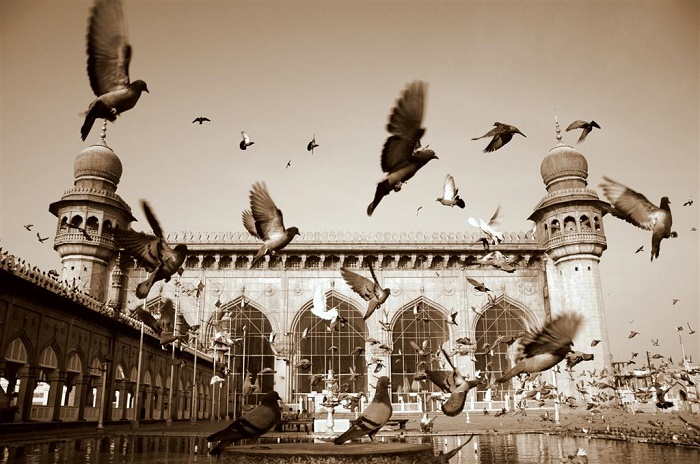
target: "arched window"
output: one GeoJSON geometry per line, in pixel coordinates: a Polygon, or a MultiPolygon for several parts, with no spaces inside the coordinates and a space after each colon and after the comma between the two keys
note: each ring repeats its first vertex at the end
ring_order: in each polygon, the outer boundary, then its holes
{"type": "Polygon", "coordinates": [[[393,256],[392,256],[386,255],[388,256],[384,256],[382,261],[381,266],[384,269],[391,269],[395,267],[395,260],[393,256]]]}
{"type": "Polygon", "coordinates": [[[391,374],[392,390],[397,396],[393,396],[393,401],[416,402],[418,397],[407,394],[421,392],[434,392],[441,391],[428,380],[414,381],[413,377],[417,370],[429,369],[430,360],[430,354],[435,353],[444,342],[450,339],[448,327],[444,313],[426,300],[420,299],[405,306],[394,319],[391,326],[392,330],[393,348],[391,359],[391,374]],[[413,347],[411,341],[421,348],[425,347],[426,354],[422,355],[413,347]],[[427,365],[420,367],[420,361],[426,361],[427,365]]]}
{"type": "Polygon", "coordinates": [[[231,256],[222,256],[219,261],[219,265],[218,268],[221,269],[230,269],[232,266],[232,260],[231,256]]]}
{"type": "Polygon", "coordinates": [[[98,218],[94,216],[90,216],[87,220],[86,225],[86,230],[90,232],[98,232],[99,222],[98,218]]]}
{"type": "Polygon", "coordinates": [[[581,232],[589,232],[592,230],[591,225],[590,218],[586,215],[581,215],[580,220],[581,232]]]}
{"type": "Polygon", "coordinates": [[[600,232],[601,230],[601,224],[600,220],[598,216],[594,216],[593,219],[594,224],[594,228],[596,232],[600,232]]]}
{"type": "Polygon", "coordinates": [[[71,218],[70,223],[74,226],[82,226],[83,220],[82,216],[78,215],[76,215],[71,218]]]}
{"type": "Polygon", "coordinates": [[[212,269],[214,266],[216,261],[214,256],[212,256],[208,255],[203,258],[202,263],[202,268],[205,269],[212,269]]]}
{"type": "Polygon", "coordinates": [[[553,219],[551,222],[551,235],[554,236],[558,235],[560,232],[560,224],[558,220],[557,219],[553,219]]]}
{"type": "Polygon", "coordinates": [[[188,256],[185,262],[185,268],[197,268],[199,265],[199,260],[197,256],[188,256]]]}
{"type": "Polygon", "coordinates": [[[305,263],[305,267],[311,269],[316,269],[320,268],[321,258],[318,256],[311,255],[313,256],[308,256],[305,263]]]}
{"type": "Polygon", "coordinates": [[[438,269],[444,267],[444,258],[441,256],[434,256],[432,261],[430,265],[431,269],[438,269]]]}
{"type": "Polygon", "coordinates": [[[300,269],[302,266],[302,260],[301,256],[291,256],[287,258],[286,263],[286,268],[289,269],[300,269]]]}
{"type": "Polygon", "coordinates": [[[362,312],[346,298],[331,291],[326,293],[326,308],[337,308],[339,315],[348,322],[338,324],[331,329],[326,321],[314,315],[311,311],[311,301],[302,311],[293,325],[290,343],[294,391],[298,393],[308,393],[312,391],[321,391],[327,387],[322,380],[312,389],[310,382],[313,374],[326,374],[332,369],[338,380],[338,386],[348,383],[349,392],[367,391],[367,364],[364,356],[352,353],[358,347],[364,348],[367,331],[362,312]],[[301,359],[307,359],[312,363],[309,370],[293,368],[301,359]],[[350,376],[350,367],[360,376],[353,381],[350,376]],[[304,339],[300,339],[303,330],[309,331],[304,339]]]}
{"type": "Polygon", "coordinates": [[[577,228],[575,219],[571,216],[567,216],[564,220],[564,232],[567,233],[573,233],[577,232],[577,228]]]}
{"type": "Polygon", "coordinates": [[[400,257],[398,264],[398,268],[401,269],[406,269],[410,267],[411,263],[411,257],[409,256],[404,255],[400,257]]]}
{"type": "Polygon", "coordinates": [[[344,261],[343,267],[350,268],[355,268],[359,267],[359,260],[357,256],[346,256],[345,260],[344,261]]]}
{"type": "Polygon", "coordinates": [[[237,269],[244,269],[248,267],[248,263],[249,261],[247,257],[245,256],[239,256],[236,258],[235,267],[237,269]]]}
{"type": "Polygon", "coordinates": [[[329,255],[331,256],[326,256],[323,265],[324,268],[329,269],[335,269],[339,267],[340,259],[338,256],[334,255],[329,255]]]}

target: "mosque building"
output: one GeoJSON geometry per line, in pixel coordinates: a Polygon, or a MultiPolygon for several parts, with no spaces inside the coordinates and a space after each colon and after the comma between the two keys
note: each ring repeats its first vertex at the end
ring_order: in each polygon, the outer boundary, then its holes
{"type": "Polygon", "coordinates": [[[0,260],[0,380],[7,402],[14,391],[15,420],[174,420],[229,416],[256,402],[259,394],[275,389],[290,407],[312,411],[337,392],[369,391],[376,376],[390,376],[395,411],[438,410],[443,394],[420,373],[425,369],[447,369],[441,347],[464,376],[483,376],[488,382],[469,393],[468,409],[502,408],[522,383],[516,378],[501,385],[494,380],[510,369],[516,346],[503,341],[539,326],[565,312],[579,312],[585,320],[574,341],[574,349],[594,354],[594,358],[566,371],[566,364],[541,374],[540,381],[555,385],[563,395],[573,396],[580,370],[612,370],[598,262],[606,248],[603,220],[606,205],[587,184],[588,168],[586,158],[559,139],[540,164],[546,192],[529,216],[536,226],[529,232],[505,233],[503,242],[486,246],[479,232],[305,232],[279,253],[250,267],[260,242],[245,231],[218,233],[182,232],[166,236],[169,245],[186,244],[188,251],[183,273],[156,284],[144,301],[135,296],[136,285],[146,279],[147,271],[119,249],[110,231],[129,228],[134,218],[131,208],[116,192],[123,168],[115,152],[103,143],[86,148],[74,160],[74,186],[48,208],[58,218],[54,245],[64,267],[56,278],[5,254],[0,260]],[[391,296],[366,319],[367,304],[341,277],[341,267],[371,279],[370,267],[391,296]],[[166,303],[175,307],[174,337],[161,345],[161,335],[138,319],[139,310],[145,309],[158,319],[166,303]],[[312,311],[316,300],[339,317],[326,320],[312,311]],[[46,392],[40,405],[35,400],[41,384],[46,392]],[[477,289],[467,278],[483,283],[489,290],[477,289]]]}

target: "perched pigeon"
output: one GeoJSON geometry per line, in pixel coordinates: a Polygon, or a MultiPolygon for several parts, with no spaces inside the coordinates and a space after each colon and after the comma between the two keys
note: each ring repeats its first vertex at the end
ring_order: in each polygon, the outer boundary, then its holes
{"type": "MultiPolygon", "coordinates": [[[[472,217],[468,217],[467,221],[471,225],[480,229],[486,235],[489,242],[494,245],[498,245],[504,238],[503,233],[495,229],[494,227],[498,226],[502,218],[501,209],[499,205],[487,223],[482,219],[476,219],[472,217]]],[[[488,248],[487,244],[486,248],[488,248]]]]}
{"type": "Polygon", "coordinates": [[[135,106],[143,91],[148,92],[147,84],[140,79],[130,83],[129,70],[132,49],[127,40],[122,8],[120,0],[96,0],[90,16],[87,38],[87,71],[92,89],[97,98],[89,105],[81,131],[82,141],[86,139],[96,119],[101,118],[114,122],[117,116],[135,106]]]}
{"type": "Polygon", "coordinates": [[[384,303],[390,294],[390,288],[382,288],[374,272],[371,262],[368,263],[372,279],[371,280],[352,271],[343,267],[341,269],[341,275],[350,287],[354,291],[368,303],[368,307],[363,319],[366,320],[372,315],[374,311],[384,303]]]}
{"type": "Polygon", "coordinates": [[[205,122],[210,122],[211,120],[205,117],[201,117],[201,116],[196,118],[191,122],[194,123],[199,123],[199,125],[202,125],[204,121],[205,122]]]}
{"type": "Polygon", "coordinates": [[[310,151],[313,155],[313,151],[316,147],[320,146],[316,143],[315,137],[315,133],[312,139],[307,145],[307,151],[310,151]]]}
{"type": "Polygon", "coordinates": [[[248,146],[250,146],[255,143],[251,141],[249,136],[248,135],[245,131],[241,131],[242,140],[241,141],[238,147],[242,150],[246,150],[248,146]]]}
{"type": "Polygon", "coordinates": [[[566,129],[566,131],[569,131],[577,129],[583,129],[581,134],[577,142],[578,143],[582,143],[586,139],[587,135],[591,132],[593,128],[602,128],[594,121],[588,122],[581,120],[576,120],[569,125],[566,129]]]}
{"type": "Polygon", "coordinates": [[[665,196],[661,198],[660,207],[655,206],[643,195],[611,179],[604,177],[605,183],[600,185],[611,204],[610,213],[640,228],[653,231],[652,240],[651,260],[658,258],[661,240],[665,238],[677,237],[677,233],[671,230],[672,224],[672,217],[669,198],[665,196]]]}
{"type": "Polygon", "coordinates": [[[228,427],[207,437],[208,442],[218,441],[219,443],[209,451],[209,454],[218,457],[223,449],[230,444],[243,439],[256,439],[272,429],[281,419],[281,411],[278,401],[282,400],[276,391],[271,391],[264,395],[259,405],[231,423],[228,427]]]}
{"type": "Polygon", "coordinates": [[[295,235],[300,235],[296,226],[285,229],[282,212],[278,209],[268,192],[265,183],[256,182],[252,187],[249,194],[251,206],[251,210],[242,212],[243,225],[251,235],[262,240],[264,244],[257,253],[251,264],[251,269],[267,254],[272,256],[291,242],[295,235]]]}
{"type": "Polygon", "coordinates": [[[334,440],[335,445],[340,445],[345,442],[363,437],[365,435],[369,436],[372,441],[374,441],[374,436],[389,420],[392,414],[392,409],[390,393],[389,391],[390,381],[388,377],[383,376],[378,379],[374,396],[371,403],[366,407],[358,419],[353,422],[349,429],[334,440]]]}
{"type": "Polygon", "coordinates": [[[515,359],[516,366],[495,381],[502,383],[521,373],[535,373],[550,369],[563,360],[570,351],[573,344],[573,340],[582,322],[582,317],[575,313],[564,313],[549,322],[542,329],[525,333],[517,342],[519,346],[515,359]]]}
{"type": "Polygon", "coordinates": [[[449,398],[442,405],[441,409],[444,414],[448,416],[453,417],[462,412],[465,404],[467,394],[470,390],[483,382],[483,379],[472,379],[468,380],[464,378],[456,367],[452,363],[447,353],[441,347],[444,357],[452,370],[432,370],[426,369],[427,377],[445,393],[450,394],[449,398]]]}
{"type": "Polygon", "coordinates": [[[478,140],[487,137],[493,137],[491,141],[483,151],[485,153],[494,152],[509,142],[516,133],[526,137],[519,129],[514,126],[497,122],[494,123],[495,128],[491,130],[482,136],[473,138],[471,140],[478,140]]]}
{"type": "Polygon", "coordinates": [[[157,219],[146,200],[141,200],[142,207],[154,235],[138,232],[128,229],[113,229],[112,232],[118,244],[142,266],[150,273],[148,279],[137,285],[136,294],[137,298],[146,298],[154,283],[161,280],[169,281],[172,275],[176,273],[182,274],[183,270],[182,266],[188,250],[185,244],[177,244],[174,249],[169,246],[165,240],[163,232],[157,219]]]}
{"type": "Polygon", "coordinates": [[[410,179],[426,164],[437,157],[432,149],[420,149],[420,140],[426,130],[421,127],[424,109],[424,101],[425,83],[418,81],[414,81],[407,86],[393,109],[386,127],[388,132],[392,134],[385,142],[381,156],[381,169],[386,175],[384,179],[377,184],[375,195],[373,200],[367,208],[367,213],[370,217],[382,199],[392,191],[398,192],[401,188],[403,183],[410,179]]]}
{"type": "Polygon", "coordinates": [[[435,199],[443,205],[452,207],[456,205],[462,209],[466,207],[464,200],[458,196],[458,189],[455,184],[454,178],[449,173],[445,179],[443,187],[443,196],[435,199]]]}

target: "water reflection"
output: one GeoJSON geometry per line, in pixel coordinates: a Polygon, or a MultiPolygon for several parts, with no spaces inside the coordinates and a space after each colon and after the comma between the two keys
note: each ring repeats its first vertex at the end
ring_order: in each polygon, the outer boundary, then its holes
{"type": "MultiPolygon", "coordinates": [[[[503,463],[522,464],[556,464],[564,462],[580,448],[585,449],[590,464],[602,463],[641,464],[664,464],[700,462],[700,449],[582,438],[568,438],[538,434],[518,434],[514,435],[477,435],[451,459],[450,464],[499,464],[503,463]]],[[[106,436],[101,438],[93,438],[55,441],[38,444],[0,447],[0,464],[130,464],[137,463],[160,464],[207,463],[217,461],[207,456],[207,443],[205,437],[139,436],[106,436]]],[[[417,436],[401,439],[406,442],[431,444],[436,452],[451,450],[468,440],[468,436],[417,436]]],[[[269,439],[268,442],[277,442],[277,439],[269,439]]]]}

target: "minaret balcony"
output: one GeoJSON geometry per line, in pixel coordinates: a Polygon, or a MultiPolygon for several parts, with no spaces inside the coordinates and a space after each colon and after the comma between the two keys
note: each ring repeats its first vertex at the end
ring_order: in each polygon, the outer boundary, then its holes
{"type": "Polygon", "coordinates": [[[562,257],[577,254],[592,254],[600,257],[607,247],[607,243],[604,234],[600,233],[586,232],[581,233],[577,232],[570,232],[568,233],[558,233],[546,240],[544,246],[550,256],[556,260],[562,257]]]}

